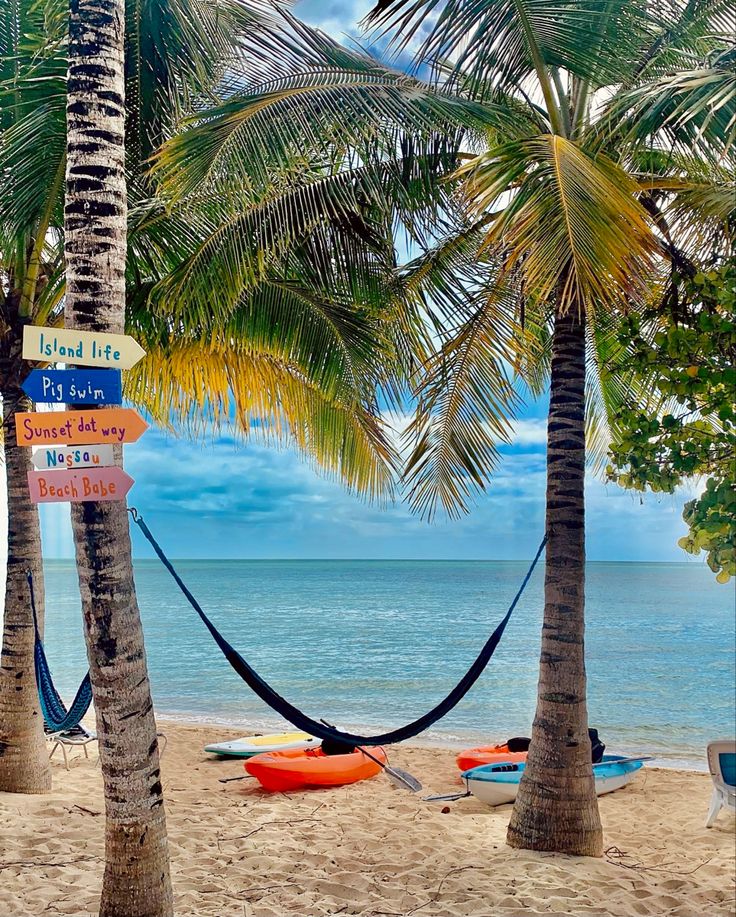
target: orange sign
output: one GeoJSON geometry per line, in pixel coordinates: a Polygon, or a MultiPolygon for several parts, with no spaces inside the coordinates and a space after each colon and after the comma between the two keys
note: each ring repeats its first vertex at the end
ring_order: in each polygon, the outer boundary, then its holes
{"type": "Polygon", "coordinates": [[[117,444],[135,442],[149,426],[136,410],[125,408],[111,408],[109,409],[35,413],[31,412],[19,412],[15,414],[16,439],[18,446],[51,445],[117,444]]]}

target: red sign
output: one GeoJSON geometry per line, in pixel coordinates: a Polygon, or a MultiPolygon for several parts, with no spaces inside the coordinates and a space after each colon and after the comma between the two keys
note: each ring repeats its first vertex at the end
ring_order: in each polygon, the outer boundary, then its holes
{"type": "Polygon", "coordinates": [[[35,503],[66,502],[100,502],[123,501],[134,483],[133,479],[118,466],[55,471],[28,471],[28,481],[31,499],[35,503]]]}

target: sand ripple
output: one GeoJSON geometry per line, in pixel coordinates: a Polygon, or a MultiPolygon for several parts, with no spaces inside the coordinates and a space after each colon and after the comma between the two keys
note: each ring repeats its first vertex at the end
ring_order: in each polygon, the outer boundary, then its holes
{"type": "MultiPolygon", "coordinates": [[[[354,915],[369,917],[510,917],[554,914],[623,917],[724,917],[733,915],[736,872],[733,815],[722,813],[712,830],[703,827],[710,791],[709,778],[696,774],[647,768],[630,787],[600,800],[608,852],[602,861],[511,850],[503,842],[511,807],[489,810],[473,800],[461,800],[446,807],[427,804],[395,789],[381,777],[350,787],[293,794],[267,794],[250,780],[221,785],[217,778],[242,774],[239,763],[210,760],[200,751],[205,742],[237,735],[232,730],[165,724],[170,743],[163,764],[177,915],[260,917],[354,915]]],[[[46,914],[84,915],[96,912],[104,850],[101,781],[95,762],[77,758],[68,775],[58,763],[54,764],[54,793],[44,797],[19,797],[0,793],[0,914],[16,917],[46,914]]],[[[420,776],[428,792],[448,792],[457,786],[452,751],[405,747],[392,751],[392,761],[420,776]]]]}

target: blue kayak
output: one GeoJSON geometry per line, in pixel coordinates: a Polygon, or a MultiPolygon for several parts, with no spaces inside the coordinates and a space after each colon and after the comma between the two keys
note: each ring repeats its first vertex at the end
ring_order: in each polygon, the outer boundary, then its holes
{"type": "MultiPolygon", "coordinates": [[[[479,766],[463,773],[462,777],[468,789],[476,798],[489,805],[494,806],[511,803],[515,800],[519,783],[525,767],[525,762],[503,762],[479,766]]],[[[643,760],[618,755],[604,755],[602,762],[593,766],[597,796],[610,793],[628,784],[643,765],[643,760]]]]}

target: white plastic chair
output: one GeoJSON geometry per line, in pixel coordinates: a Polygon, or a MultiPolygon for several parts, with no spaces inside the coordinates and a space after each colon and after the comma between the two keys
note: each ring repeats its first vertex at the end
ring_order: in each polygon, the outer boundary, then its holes
{"type": "Polygon", "coordinates": [[[710,807],[705,824],[707,828],[712,827],[720,811],[724,807],[736,813],[736,741],[724,740],[709,743],[707,747],[707,754],[709,769],[713,783],[713,791],[710,807]]]}
{"type": "Polygon", "coordinates": [[[95,733],[88,731],[81,726],[76,730],[64,733],[50,733],[46,735],[47,741],[53,744],[49,757],[51,759],[58,748],[61,749],[66,770],[69,771],[68,749],[81,747],[83,749],[85,758],[89,758],[88,745],[97,741],[97,737],[95,733]]]}
{"type": "MultiPolygon", "coordinates": [[[[80,726],[78,731],[71,733],[47,733],[46,740],[53,745],[49,756],[50,760],[59,747],[61,750],[66,770],[70,769],[69,764],[68,749],[77,748],[83,748],[85,758],[89,758],[88,745],[97,741],[97,735],[93,732],[87,730],[80,726]]],[[[157,737],[159,741],[159,754],[161,758],[167,746],[168,739],[164,733],[157,732],[157,737]]],[[[98,765],[100,760],[98,755],[98,765]]]]}

